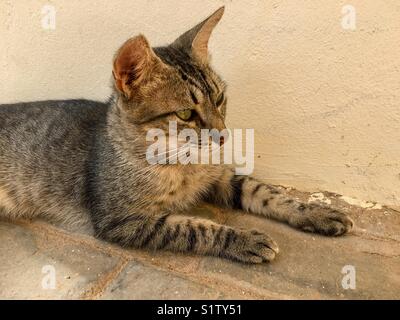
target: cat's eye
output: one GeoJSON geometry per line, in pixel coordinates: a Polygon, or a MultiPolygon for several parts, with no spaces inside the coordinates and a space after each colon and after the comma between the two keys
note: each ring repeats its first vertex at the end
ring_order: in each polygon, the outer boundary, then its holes
{"type": "Polygon", "coordinates": [[[216,101],[216,105],[217,107],[221,106],[225,99],[224,93],[222,91],[218,96],[216,101]]]}
{"type": "Polygon", "coordinates": [[[188,109],[184,110],[175,112],[177,113],[175,114],[181,119],[185,121],[189,120],[191,118],[193,113],[192,110],[188,109]]]}

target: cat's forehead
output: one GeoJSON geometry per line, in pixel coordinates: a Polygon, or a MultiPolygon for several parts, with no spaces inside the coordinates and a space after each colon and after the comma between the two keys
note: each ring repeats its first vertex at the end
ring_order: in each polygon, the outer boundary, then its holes
{"type": "Polygon", "coordinates": [[[154,51],[162,61],[177,70],[183,80],[188,82],[192,86],[196,87],[201,91],[205,93],[219,93],[225,89],[225,84],[221,79],[208,65],[200,64],[186,52],[169,46],[170,47],[160,47],[154,48],[154,51]]]}

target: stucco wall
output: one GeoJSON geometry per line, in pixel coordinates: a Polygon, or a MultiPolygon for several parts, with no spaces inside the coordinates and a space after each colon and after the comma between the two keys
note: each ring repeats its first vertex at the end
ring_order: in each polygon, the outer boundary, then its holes
{"type": "Polygon", "coordinates": [[[210,44],[214,65],[229,83],[229,127],[256,128],[256,175],[268,181],[308,190],[327,190],[400,207],[400,2],[396,0],[354,0],[350,1],[328,0],[264,0],[242,1],[114,0],[88,1],[68,0],[46,1],[0,0],[0,103],[31,100],[85,97],[104,100],[109,93],[111,62],[114,51],[129,37],[140,32],[145,34],[153,45],[161,45],[170,41],[222,5],[226,5],[225,15],[214,33],[210,44]],[[56,30],[46,30],[41,27],[42,9],[45,4],[53,4],[56,10],[56,30]],[[356,10],[356,30],[342,29],[342,5],[352,4],[356,10]]]}

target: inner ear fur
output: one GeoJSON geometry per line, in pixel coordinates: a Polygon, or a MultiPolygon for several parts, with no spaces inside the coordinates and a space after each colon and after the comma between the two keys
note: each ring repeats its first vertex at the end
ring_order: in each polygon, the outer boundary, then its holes
{"type": "Polygon", "coordinates": [[[116,53],[113,65],[113,74],[115,81],[115,85],[118,90],[129,97],[133,94],[133,92],[139,88],[142,83],[147,80],[158,63],[159,65],[161,62],[150,46],[146,38],[141,34],[126,41],[116,53]]]}

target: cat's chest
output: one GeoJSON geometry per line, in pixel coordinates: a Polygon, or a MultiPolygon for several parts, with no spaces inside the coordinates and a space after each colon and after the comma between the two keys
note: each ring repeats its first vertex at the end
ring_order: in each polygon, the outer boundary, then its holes
{"type": "Polygon", "coordinates": [[[182,170],[172,169],[170,170],[164,170],[159,173],[156,190],[158,191],[154,195],[154,204],[161,208],[184,208],[194,203],[201,198],[201,196],[206,194],[209,189],[213,184],[218,176],[218,170],[207,170],[203,169],[193,170],[182,170]]]}

